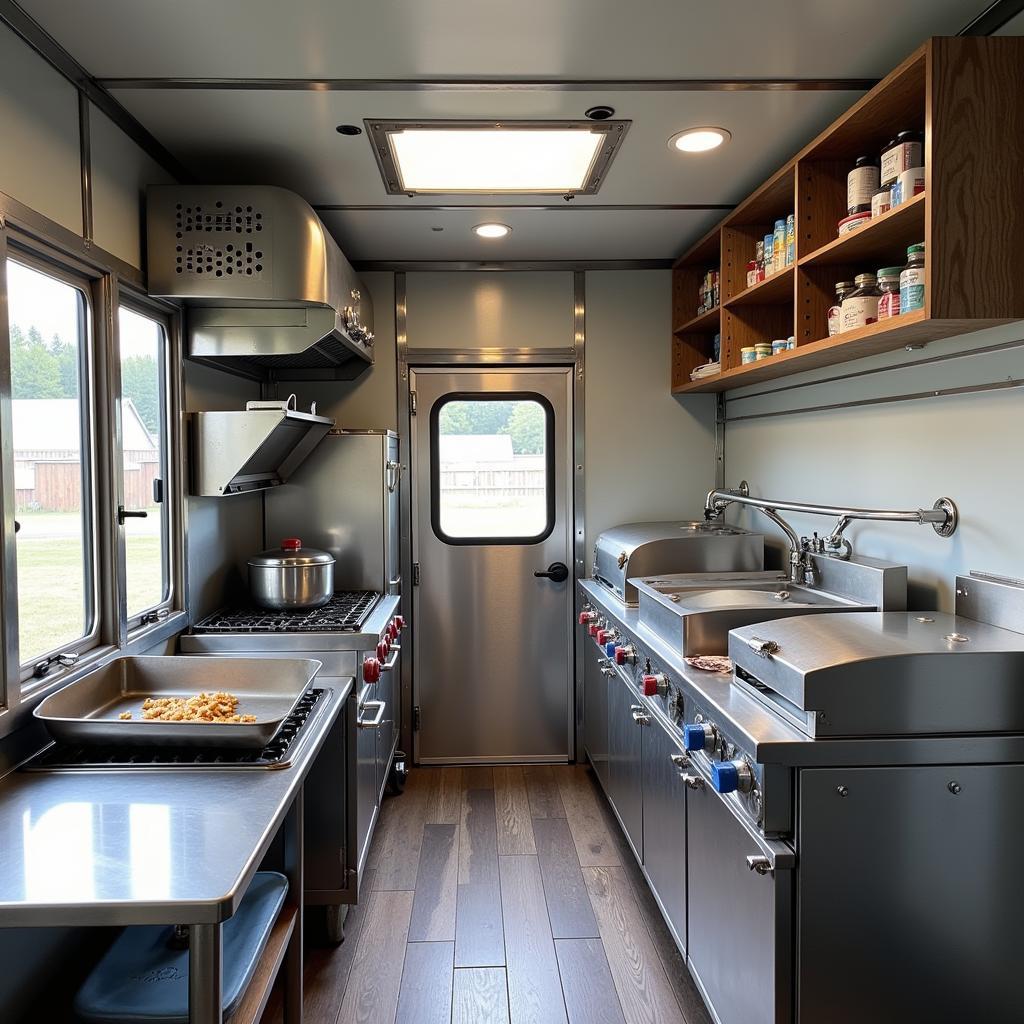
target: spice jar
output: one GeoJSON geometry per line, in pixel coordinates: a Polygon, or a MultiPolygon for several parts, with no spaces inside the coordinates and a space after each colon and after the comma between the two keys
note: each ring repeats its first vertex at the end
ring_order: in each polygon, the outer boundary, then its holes
{"type": "Polygon", "coordinates": [[[901,131],[883,150],[881,157],[880,185],[891,185],[903,171],[923,167],[923,133],[916,131],[901,131]]]}
{"type": "Polygon", "coordinates": [[[907,265],[900,274],[900,314],[924,308],[925,266],[925,246],[923,242],[908,247],[907,253],[908,259],[907,265]]]}
{"type": "Polygon", "coordinates": [[[854,168],[849,172],[847,182],[847,215],[871,211],[872,196],[879,189],[880,179],[879,160],[870,156],[861,156],[856,159],[854,168]]]}
{"type": "Polygon", "coordinates": [[[855,277],[855,290],[847,294],[842,301],[840,315],[840,333],[851,331],[877,322],[879,302],[881,295],[875,274],[865,273],[855,277]]]}
{"type": "Polygon", "coordinates": [[[883,320],[900,314],[900,280],[903,267],[888,267],[879,269],[878,274],[878,284],[881,295],[878,307],[878,319],[883,320]]]}
{"type": "Polygon", "coordinates": [[[842,302],[845,295],[854,290],[854,283],[847,281],[836,282],[835,288],[836,292],[836,301],[834,305],[830,307],[827,313],[827,327],[829,336],[833,336],[840,333],[840,314],[842,302]]]}

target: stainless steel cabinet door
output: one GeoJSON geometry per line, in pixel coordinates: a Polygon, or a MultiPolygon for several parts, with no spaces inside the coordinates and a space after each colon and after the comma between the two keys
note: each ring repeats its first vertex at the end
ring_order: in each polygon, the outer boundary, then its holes
{"type": "Polygon", "coordinates": [[[383,672],[379,681],[375,686],[374,698],[383,701],[385,705],[381,722],[377,730],[377,791],[382,798],[398,733],[398,727],[400,675],[398,655],[393,655],[389,661],[394,667],[383,672]]]}
{"type": "Polygon", "coordinates": [[[749,868],[747,858],[765,856],[767,848],[744,827],[709,785],[687,792],[688,875],[688,962],[722,1024],[790,1024],[790,962],[792,869],[775,866],[773,873],[759,874],[749,868]]]}
{"type": "Polygon", "coordinates": [[[1024,847],[1024,765],[958,765],[880,768],[803,770],[800,774],[799,958],[796,972],[800,997],[798,1021],[807,1024],[826,1019],[831,1023],[927,1021],[1020,1021],[1024,1012],[1020,963],[1020,938],[1024,896],[1021,880],[1021,851],[1024,847]]]}
{"type": "Polygon", "coordinates": [[[680,769],[671,758],[682,754],[681,748],[661,725],[652,720],[651,726],[643,728],[643,858],[648,877],[659,899],[678,946],[684,953],[686,942],[686,837],[686,787],[680,777],[680,769]]]}
{"type": "Polygon", "coordinates": [[[366,686],[359,700],[356,726],[357,818],[357,839],[359,854],[359,869],[361,874],[364,867],[374,822],[378,807],[377,768],[377,728],[373,723],[380,708],[373,703],[375,699],[371,687],[366,686]]]}
{"type": "Polygon", "coordinates": [[[595,771],[605,790],[609,791],[608,728],[608,694],[609,678],[602,669],[607,669],[607,661],[596,643],[589,635],[585,627],[579,627],[581,648],[584,667],[584,745],[595,771]]]}
{"type": "Polygon", "coordinates": [[[402,467],[400,461],[399,438],[388,435],[386,449],[384,506],[386,515],[385,532],[385,554],[384,558],[386,593],[396,594],[401,592],[400,550],[400,494],[402,483],[402,467]]]}
{"type": "Polygon", "coordinates": [[[642,828],[643,816],[642,771],[641,767],[643,726],[633,718],[635,709],[642,709],[639,699],[629,685],[617,673],[609,678],[608,696],[610,797],[628,838],[639,858],[643,857],[643,841],[642,828]]]}
{"type": "Polygon", "coordinates": [[[413,560],[419,567],[419,585],[414,587],[414,703],[421,713],[415,739],[417,760],[428,763],[562,761],[569,759],[574,729],[571,674],[573,583],[571,545],[572,515],[572,374],[568,368],[451,369],[426,367],[410,373],[417,411],[412,418],[413,560]]]}

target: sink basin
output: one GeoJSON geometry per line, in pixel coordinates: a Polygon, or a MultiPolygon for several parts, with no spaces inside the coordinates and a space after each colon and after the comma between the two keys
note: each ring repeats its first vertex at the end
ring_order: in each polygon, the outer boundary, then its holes
{"type": "Polygon", "coordinates": [[[829,612],[877,610],[875,605],[861,603],[803,585],[789,583],[780,574],[762,573],[743,576],[724,576],[701,580],[693,576],[671,576],[634,580],[638,592],[640,622],[685,656],[701,654],[728,654],[728,632],[734,628],[796,615],[829,612]]]}

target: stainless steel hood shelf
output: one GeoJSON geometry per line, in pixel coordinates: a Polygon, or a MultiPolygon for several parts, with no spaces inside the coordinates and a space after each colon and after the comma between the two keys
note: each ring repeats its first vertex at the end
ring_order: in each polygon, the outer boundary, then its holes
{"type": "Polygon", "coordinates": [[[334,419],[316,415],[315,408],[309,413],[297,412],[293,394],[286,402],[249,402],[245,411],[198,412],[190,414],[192,454],[192,494],[200,496],[221,496],[271,488],[284,483],[334,425],[334,419]]]}
{"type": "Polygon", "coordinates": [[[151,186],[147,191],[148,261],[150,294],[185,300],[188,357],[243,376],[264,380],[352,379],[373,363],[373,311],[368,292],[312,208],[292,191],[268,186],[151,186]]]}

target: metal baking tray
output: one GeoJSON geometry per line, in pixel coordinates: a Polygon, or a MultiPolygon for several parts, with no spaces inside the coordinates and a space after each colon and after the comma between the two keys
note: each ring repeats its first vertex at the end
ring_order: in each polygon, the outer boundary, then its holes
{"type": "Polygon", "coordinates": [[[313,659],[274,659],[220,657],[142,656],[119,658],[50,695],[35,708],[34,715],[42,721],[54,739],[67,743],[135,746],[164,745],[215,748],[261,748],[270,741],[323,666],[313,659]],[[166,722],[141,719],[142,702],[147,698],[182,697],[226,690],[239,699],[238,713],[255,715],[255,723],[166,722]],[[119,720],[120,713],[132,711],[132,720],[119,720]]]}

